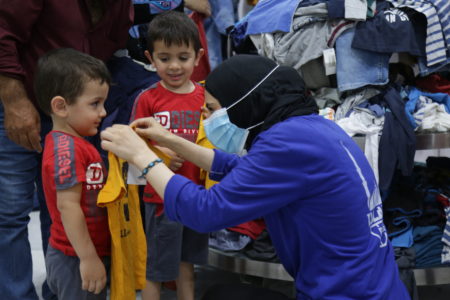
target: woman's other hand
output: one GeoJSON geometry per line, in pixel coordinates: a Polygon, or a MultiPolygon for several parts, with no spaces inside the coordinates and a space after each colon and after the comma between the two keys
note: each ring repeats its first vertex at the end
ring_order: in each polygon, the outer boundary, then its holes
{"type": "Polygon", "coordinates": [[[130,126],[118,124],[116,124],[101,132],[101,145],[102,149],[109,151],[122,158],[136,165],[140,158],[146,158],[146,160],[156,158],[156,156],[148,147],[145,142],[130,126]]]}

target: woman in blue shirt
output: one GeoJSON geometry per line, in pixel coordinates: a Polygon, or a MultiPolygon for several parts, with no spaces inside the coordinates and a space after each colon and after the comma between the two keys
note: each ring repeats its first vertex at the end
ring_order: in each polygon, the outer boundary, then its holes
{"type": "Polygon", "coordinates": [[[206,149],[168,132],[153,118],[136,120],[132,125],[136,131],[127,126],[116,125],[102,132],[102,147],[129,161],[143,171],[143,175],[163,198],[168,217],[200,232],[209,232],[232,226],[260,217],[264,218],[274,246],[283,265],[295,280],[297,299],[387,299],[397,300],[410,299],[405,287],[400,280],[392,249],[383,222],[382,205],[375,177],[363,153],[348,135],[334,123],[317,115],[317,107],[314,100],[306,94],[303,81],[293,68],[280,66],[265,57],[251,55],[239,55],[226,60],[207,77],[205,99],[208,117],[203,124],[208,138],[219,150],[206,149]],[[145,144],[138,135],[155,141],[162,146],[166,146],[210,173],[210,178],[221,182],[208,190],[179,175],[174,175],[145,144]]]}

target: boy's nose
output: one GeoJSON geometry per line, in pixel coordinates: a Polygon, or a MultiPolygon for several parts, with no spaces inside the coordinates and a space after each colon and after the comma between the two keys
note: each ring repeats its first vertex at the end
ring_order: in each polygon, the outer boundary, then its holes
{"type": "Polygon", "coordinates": [[[180,65],[179,64],[178,62],[174,61],[172,61],[169,66],[170,69],[178,69],[180,65]]]}
{"type": "Polygon", "coordinates": [[[107,113],[105,108],[103,104],[100,112],[100,115],[102,118],[106,116],[107,113]]]}

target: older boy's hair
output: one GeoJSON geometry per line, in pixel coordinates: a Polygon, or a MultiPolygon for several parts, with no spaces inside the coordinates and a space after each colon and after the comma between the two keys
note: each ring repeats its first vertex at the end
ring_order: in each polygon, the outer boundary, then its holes
{"type": "Polygon", "coordinates": [[[35,94],[39,105],[42,111],[48,115],[51,115],[51,101],[54,97],[59,96],[63,97],[68,104],[73,104],[79,96],[83,93],[86,83],[92,80],[98,80],[101,84],[106,83],[110,86],[111,80],[110,74],[104,63],[100,60],[89,55],[70,48],[63,48],[50,51],[39,59],[34,84],[35,94]]]}
{"type": "Polygon", "coordinates": [[[196,53],[201,49],[201,44],[198,29],[195,23],[184,13],[176,11],[169,11],[158,15],[150,22],[147,35],[147,46],[151,56],[153,54],[155,41],[163,41],[168,47],[174,44],[180,46],[184,44],[188,46],[192,45],[196,53]]]}

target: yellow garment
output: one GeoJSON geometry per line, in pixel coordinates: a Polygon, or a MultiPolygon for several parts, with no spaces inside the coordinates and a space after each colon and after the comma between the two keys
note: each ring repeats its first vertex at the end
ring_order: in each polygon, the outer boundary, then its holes
{"type": "MultiPolygon", "coordinates": [[[[140,203],[137,185],[127,185],[127,162],[119,158],[110,152],[108,155],[109,166],[107,182],[99,194],[97,202],[98,207],[107,207],[109,228],[112,240],[111,259],[111,273],[110,300],[136,300],[136,290],[144,289],[146,281],[146,266],[147,250],[146,239],[143,227],[140,209],[140,203]]],[[[149,148],[169,166],[170,161],[170,157],[152,145],[147,141],[149,148]]]]}
{"type": "MultiPolygon", "coordinates": [[[[204,130],[203,123],[203,116],[202,114],[200,121],[198,134],[196,142],[199,145],[210,149],[214,149],[215,148],[213,144],[207,139],[206,134],[204,130]]],[[[209,178],[207,171],[200,169],[200,179],[204,181],[204,185],[206,189],[208,189],[218,182],[210,179],[209,178]]]]}
{"type": "Polygon", "coordinates": [[[247,4],[253,6],[255,6],[258,2],[258,0],[247,0],[247,4]]]}
{"type": "Polygon", "coordinates": [[[111,292],[110,297],[111,300],[136,300],[136,289],[144,289],[146,281],[146,263],[147,251],[146,240],[141,217],[138,190],[138,185],[126,185],[127,167],[127,163],[110,152],[108,155],[109,167],[108,176],[106,184],[99,194],[97,202],[98,206],[107,208],[108,216],[109,228],[112,240],[111,259],[111,284],[110,288],[111,292]]]}

